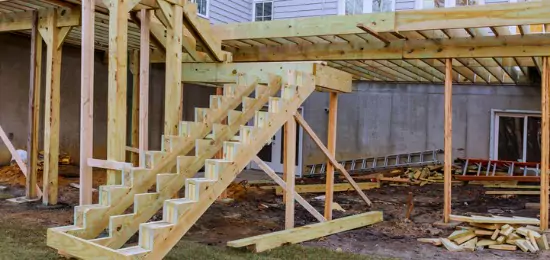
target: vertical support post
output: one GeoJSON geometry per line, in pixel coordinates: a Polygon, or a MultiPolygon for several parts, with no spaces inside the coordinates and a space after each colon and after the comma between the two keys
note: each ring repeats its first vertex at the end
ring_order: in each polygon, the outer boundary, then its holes
{"type": "Polygon", "coordinates": [[[295,199],[294,195],[295,187],[296,154],[296,122],[293,117],[285,123],[284,128],[284,152],[283,159],[284,175],[286,180],[287,188],[285,191],[285,229],[290,229],[294,228],[295,204],[295,199]]]}
{"type": "MultiPolygon", "coordinates": [[[[128,13],[138,1],[114,0],[104,0],[105,4],[109,7],[109,58],[108,95],[108,114],[107,137],[107,159],[121,162],[125,161],[126,134],[127,100],[127,65],[128,13]]],[[[112,185],[121,183],[121,173],[113,170],[107,170],[107,184],[112,185]]]]}
{"type": "Polygon", "coordinates": [[[542,57],[542,65],[541,96],[541,111],[542,115],[541,122],[542,133],[541,142],[541,159],[540,190],[540,227],[542,231],[548,230],[548,176],[550,145],[550,128],[549,121],[550,117],[549,112],[549,100],[550,96],[549,85],[549,63],[548,57],[542,57]]]}
{"type": "Polygon", "coordinates": [[[451,184],[452,152],[452,59],[446,59],[445,76],[444,103],[444,222],[447,223],[450,221],[451,207],[451,184]]]}
{"type": "Polygon", "coordinates": [[[27,152],[28,156],[27,165],[26,192],[26,199],[32,200],[40,196],[37,185],[37,176],[38,148],[40,113],[41,81],[42,59],[42,38],[38,30],[38,13],[33,11],[33,19],[31,35],[30,77],[29,100],[28,122],[29,124],[29,130],[27,144],[27,152]]]}
{"type": "Polygon", "coordinates": [[[140,112],[139,121],[139,167],[145,167],[145,153],[148,149],[148,117],[149,95],[149,87],[150,45],[150,31],[151,11],[147,10],[141,10],[141,28],[140,51],[140,87],[139,114],[140,112]]]}
{"type": "Polygon", "coordinates": [[[182,54],[183,24],[183,7],[171,4],[171,7],[173,16],[171,18],[172,20],[171,27],[167,28],[166,53],[166,63],[165,108],[165,116],[164,135],[177,135],[179,121],[182,120],[182,80],[181,73],[183,52],[182,54]]]}
{"type": "MultiPolygon", "coordinates": [[[[140,55],[138,50],[131,51],[130,62],[130,68],[132,75],[132,95],[131,128],[131,141],[130,145],[133,149],[139,146],[139,110],[140,88],[140,55]]],[[[130,162],[135,166],[139,165],[139,154],[133,153],[135,152],[130,152],[130,162]]]]}
{"type": "MultiPolygon", "coordinates": [[[[331,155],[335,158],[336,144],[337,118],[338,93],[332,92],[329,95],[329,104],[328,127],[327,125],[328,135],[327,148],[331,155]]],[[[326,175],[325,206],[324,215],[327,220],[332,220],[332,208],[334,188],[334,167],[328,159],[326,163],[327,167],[326,175]]]]}
{"type": "Polygon", "coordinates": [[[81,115],[80,122],[80,199],[79,201],[80,205],[87,205],[92,204],[92,191],[93,175],[92,168],[87,165],[87,159],[93,157],[93,106],[94,84],[94,40],[95,0],[82,0],[82,19],[81,68],[81,84],[80,111],[81,115]]]}
{"type": "Polygon", "coordinates": [[[60,100],[60,85],[61,65],[62,49],[59,43],[59,30],[57,26],[57,10],[53,9],[47,15],[45,24],[43,28],[43,37],[47,44],[47,62],[46,79],[45,102],[44,147],[43,190],[43,204],[48,205],[53,205],[57,204],[58,194],[58,178],[59,134],[60,100]]]}

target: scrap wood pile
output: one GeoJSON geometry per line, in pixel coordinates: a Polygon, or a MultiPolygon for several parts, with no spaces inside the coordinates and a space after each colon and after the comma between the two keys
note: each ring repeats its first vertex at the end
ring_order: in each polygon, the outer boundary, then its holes
{"type": "Polygon", "coordinates": [[[458,226],[456,231],[446,238],[419,238],[418,241],[445,247],[447,250],[455,252],[460,251],[473,251],[485,248],[510,251],[521,250],[525,252],[536,252],[542,250],[550,250],[547,237],[541,231],[537,226],[511,223],[510,224],[502,223],[489,223],[493,218],[497,222],[503,222],[507,219],[517,223],[526,222],[531,222],[535,223],[535,219],[515,217],[514,218],[494,217],[459,217],[462,218],[467,218],[471,221],[468,226],[458,226]]]}
{"type": "Polygon", "coordinates": [[[385,174],[380,174],[379,178],[378,178],[381,182],[400,183],[407,185],[418,185],[423,186],[427,184],[434,183],[442,183],[444,178],[443,173],[443,165],[433,165],[435,166],[430,166],[414,168],[408,168],[404,171],[403,169],[397,169],[385,174]],[[391,176],[393,177],[386,177],[391,176]]]}

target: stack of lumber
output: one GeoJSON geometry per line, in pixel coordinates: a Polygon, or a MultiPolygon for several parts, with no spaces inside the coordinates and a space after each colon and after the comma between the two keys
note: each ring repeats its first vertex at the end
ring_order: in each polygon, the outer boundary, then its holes
{"type": "Polygon", "coordinates": [[[397,177],[387,177],[383,176],[379,177],[379,181],[386,182],[403,183],[407,184],[423,186],[430,183],[442,183],[444,178],[443,179],[442,165],[436,165],[434,166],[430,166],[414,168],[409,168],[397,177]]]}
{"type": "Polygon", "coordinates": [[[459,226],[448,238],[419,238],[418,241],[445,247],[448,251],[475,251],[476,249],[485,248],[500,250],[506,250],[510,251],[521,250],[525,252],[536,252],[542,250],[550,250],[546,235],[541,233],[540,229],[536,226],[530,225],[508,224],[498,223],[469,223],[469,226],[459,226]]]}

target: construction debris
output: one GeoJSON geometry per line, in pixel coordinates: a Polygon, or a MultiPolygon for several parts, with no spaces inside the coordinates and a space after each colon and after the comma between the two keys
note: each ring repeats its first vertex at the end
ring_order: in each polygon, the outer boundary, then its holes
{"type": "Polygon", "coordinates": [[[550,250],[546,235],[541,233],[538,227],[528,225],[524,226],[513,224],[498,223],[481,225],[477,223],[470,223],[470,227],[457,227],[458,230],[454,231],[451,235],[446,238],[420,238],[416,240],[423,243],[428,243],[437,246],[443,245],[446,249],[453,252],[464,251],[474,251],[479,248],[483,248],[488,247],[489,249],[515,251],[519,249],[525,252],[536,252],[542,250],[550,250]]]}

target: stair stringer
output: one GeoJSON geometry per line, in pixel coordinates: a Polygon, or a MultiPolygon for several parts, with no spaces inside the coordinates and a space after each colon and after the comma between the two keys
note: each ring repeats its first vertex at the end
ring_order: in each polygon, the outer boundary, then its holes
{"type": "MultiPolygon", "coordinates": [[[[238,79],[239,85],[236,87],[236,91],[232,97],[227,99],[222,108],[215,110],[211,110],[203,123],[198,125],[183,142],[180,143],[157,164],[145,174],[141,174],[138,182],[134,181],[124,195],[111,200],[109,205],[93,205],[79,206],[75,207],[75,227],[64,229],[70,234],[74,236],[86,239],[92,239],[97,237],[110,224],[110,216],[121,214],[134,203],[134,195],[144,193],[156,183],[156,176],[166,170],[173,168],[176,164],[178,156],[188,154],[195,146],[195,140],[206,137],[213,129],[214,123],[219,123],[228,115],[224,112],[235,108],[240,104],[243,97],[248,96],[254,91],[257,84],[257,78],[248,78],[245,80],[252,80],[253,84],[244,84],[245,76],[239,74],[238,79]]],[[[108,193],[105,194],[101,193],[100,196],[110,196],[111,189],[100,189],[108,193]]],[[[124,176],[124,180],[133,179],[133,172],[129,172],[130,176],[124,176]]],[[[143,171],[144,169],[137,169],[143,171]]]]}
{"type": "MultiPolygon", "coordinates": [[[[249,134],[250,139],[245,140],[249,142],[239,146],[237,152],[232,156],[238,159],[225,165],[225,167],[218,172],[218,180],[210,184],[201,185],[200,190],[200,195],[196,203],[190,203],[188,208],[178,217],[173,226],[162,230],[166,234],[158,234],[155,238],[152,244],[152,249],[143,249],[151,251],[146,253],[142,251],[140,255],[144,259],[160,259],[164,257],[176,243],[177,243],[227,187],[261,149],[284,124],[289,120],[294,120],[293,116],[297,111],[300,106],[315,89],[315,84],[313,76],[309,75],[302,75],[298,72],[300,81],[300,87],[290,86],[295,88],[294,93],[290,99],[283,100],[278,104],[280,109],[280,113],[273,113],[263,112],[269,115],[262,128],[255,126],[254,130],[249,134]]],[[[169,214],[162,214],[166,216],[169,214]]]]}
{"type": "MultiPolygon", "coordinates": [[[[240,131],[240,126],[245,124],[255,116],[255,111],[259,110],[270,100],[272,96],[277,94],[281,88],[281,81],[280,77],[272,76],[271,87],[263,90],[264,93],[259,94],[253,105],[230,125],[219,125],[219,129],[214,128],[214,135],[212,140],[203,140],[209,142],[195,158],[187,158],[190,156],[185,156],[178,158],[178,174],[166,180],[166,185],[157,191],[159,195],[158,198],[145,205],[138,208],[134,205],[134,210],[139,213],[121,223],[115,224],[111,223],[109,231],[110,241],[101,240],[101,245],[113,248],[119,248],[125,244],[139,229],[139,225],[147,221],[162,208],[164,201],[170,199],[183,187],[186,179],[191,178],[205,165],[205,161],[215,156],[219,150],[223,147],[224,143],[231,140],[240,131]],[[183,161],[187,163],[180,163],[183,161]]],[[[201,138],[196,141],[203,141],[201,138]]]]}

